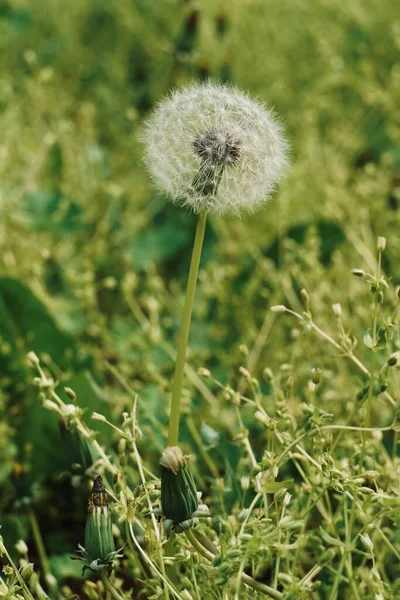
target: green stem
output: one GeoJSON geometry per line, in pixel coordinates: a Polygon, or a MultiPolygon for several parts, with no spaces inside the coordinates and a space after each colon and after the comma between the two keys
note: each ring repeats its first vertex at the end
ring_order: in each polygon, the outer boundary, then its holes
{"type": "Polygon", "coordinates": [[[188,280],[180,333],[179,335],[178,346],[172,392],[169,423],[168,438],[168,446],[175,446],[178,444],[180,411],[184,371],[191,319],[195,293],[200,261],[203,242],[206,224],[207,212],[204,211],[199,214],[188,280]]]}
{"type": "MultiPolygon", "coordinates": [[[[244,573],[241,573],[241,579],[243,583],[244,583],[253,589],[258,591],[265,595],[278,599],[283,598],[283,594],[277,590],[252,578],[252,577],[244,573]]],[[[186,536],[197,552],[209,561],[211,562],[215,556],[210,550],[205,548],[196,537],[191,529],[185,531],[186,536]]]]}
{"type": "Polygon", "coordinates": [[[124,599],[113,586],[107,575],[104,571],[102,571],[101,578],[106,589],[114,600],[124,600],[124,599]]]}
{"type": "Polygon", "coordinates": [[[45,583],[47,588],[49,588],[53,592],[57,590],[57,585],[56,580],[52,574],[50,568],[43,540],[35,513],[32,508],[29,508],[28,513],[31,526],[32,532],[35,542],[43,572],[45,583]]]}
{"type": "MultiPolygon", "coordinates": [[[[26,583],[23,579],[19,570],[15,563],[13,561],[10,555],[5,547],[1,542],[1,536],[0,539],[0,550],[6,555],[7,559],[11,566],[14,570],[15,575],[24,593],[24,597],[27,600],[35,600],[31,592],[26,583]]],[[[47,594],[44,599],[48,599],[47,594]]]]}

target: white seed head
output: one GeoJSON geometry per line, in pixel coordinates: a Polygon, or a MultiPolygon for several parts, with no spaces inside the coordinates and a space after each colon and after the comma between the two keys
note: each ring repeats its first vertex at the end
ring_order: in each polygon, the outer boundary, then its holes
{"type": "Polygon", "coordinates": [[[282,179],[288,164],[288,145],[283,134],[283,128],[272,111],[234,87],[207,82],[190,86],[172,93],[160,103],[146,123],[143,138],[145,149],[145,160],[157,188],[168,195],[174,203],[186,206],[195,212],[206,210],[211,213],[239,215],[243,210],[253,212],[265,203],[278,182],[282,179]]]}

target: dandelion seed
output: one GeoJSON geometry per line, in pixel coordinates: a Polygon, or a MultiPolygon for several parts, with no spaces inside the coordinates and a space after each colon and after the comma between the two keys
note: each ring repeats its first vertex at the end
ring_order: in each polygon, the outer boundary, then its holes
{"type": "Polygon", "coordinates": [[[146,162],[158,189],[168,195],[174,203],[186,206],[197,213],[206,210],[211,213],[239,215],[243,210],[253,212],[265,203],[278,182],[282,179],[288,163],[287,155],[288,145],[283,134],[283,128],[272,111],[234,87],[210,83],[194,84],[182,90],[176,91],[160,103],[146,124],[144,136],[146,162]]]}

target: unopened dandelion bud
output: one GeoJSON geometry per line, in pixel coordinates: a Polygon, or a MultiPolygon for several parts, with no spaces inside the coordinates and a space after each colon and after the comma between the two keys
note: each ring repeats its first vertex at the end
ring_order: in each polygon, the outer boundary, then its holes
{"type": "Polygon", "coordinates": [[[103,483],[101,475],[95,479],[89,499],[88,510],[85,533],[85,550],[93,561],[98,560],[104,561],[109,554],[115,551],[115,546],[112,531],[112,522],[110,510],[108,504],[108,495],[103,483]]]}
{"type": "Polygon", "coordinates": [[[282,305],[275,305],[270,307],[271,312],[277,313],[280,312],[286,312],[286,306],[282,305]]]}
{"type": "Polygon", "coordinates": [[[377,296],[377,300],[379,304],[383,304],[384,300],[384,294],[382,290],[379,290],[377,296]]]}
{"type": "Polygon", "coordinates": [[[362,269],[352,269],[351,272],[354,276],[359,277],[361,278],[365,276],[365,271],[362,269]]]}
{"type": "Polygon", "coordinates": [[[381,236],[378,236],[377,241],[377,251],[381,253],[382,252],[385,250],[386,244],[386,238],[381,236]]]}
{"type": "Polygon", "coordinates": [[[339,303],[334,303],[332,306],[333,312],[336,317],[339,318],[342,316],[342,311],[341,304],[339,303]]]}
{"type": "Polygon", "coordinates": [[[161,476],[161,502],[163,514],[165,518],[171,520],[175,525],[191,519],[192,514],[198,509],[198,497],[196,488],[192,474],[188,466],[189,457],[183,455],[180,447],[167,447],[162,453],[160,462],[161,476]]]}

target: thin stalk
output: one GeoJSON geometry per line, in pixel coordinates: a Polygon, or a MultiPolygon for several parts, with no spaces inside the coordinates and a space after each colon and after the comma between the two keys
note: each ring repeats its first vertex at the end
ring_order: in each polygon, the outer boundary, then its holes
{"type": "MultiPolygon", "coordinates": [[[[24,593],[24,597],[28,600],[35,600],[32,594],[25,581],[24,581],[18,568],[12,559],[12,558],[5,547],[1,542],[1,536],[0,539],[0,551],[5,555],[7,559],[14,571],[14,573],[24,593]]],[[[47,594],[44,600],[48,600],[47,594]]]]}
{"type": "MultiPolygon", "coordinates": [[[[242,572],[241,577],[241,581],[253,589],[258,591],[268,596],[279,599],[283,598],[283,594],[277,590],[252,578],[252,577],[242,572]]],[[[215,555],[203,546],[190,529],[185,531],[186,536],[196,551],[210,562],[214,559],[215,555]]]]}
{"type": "Polygon", "coordinates": [[[186,422],[188,429],[194,440],[197,446],[202,457],[214,479],[220,479],[220,474],[214,462],[207,451],[205,447],[201,437],[192,418],[187,416],[186,422]]]}
{"type": "Polygon", "coordinates": [[[108,577],[106,573],[103,571],[101,577],[103,583],[106,589],[114,600],[124,600],[123,598],[114,587],[108,577]]]}
{"type": "Polygon", "coordinates": [[[137,539],[134,533],[132,524],[129,522],[129,532],[134,545],[145,561],[153,571],[157,577],[159,577],[166,587],[168,587],[171,593],[179,600],[183,600],[182,596],[177,592],[171,584],[166,576],[165,577],[142,548],[137,539]]]}
{"type": "Polygon", "coordinates": [[[179,337],[172,392],[170,411],[168,437],[168,446],[176,446],[178,443],[181,399],[185,364],[189,333],[193,306],[198,275],[207,217],[207,212],[204,211],[199,214],[188,280],[185,300],[182,318],[182,323],[179,337]]]}
{"type": "Polygon", "coordinates": [[[57,589],[57,583],[55,578],[51,573],[50,567],[39,526],[35,513],[32,508],[29,508],[28,511],[32,532],[35,542],[43,572],[45,583],[47,588],[49,588],[54,593],[57,589]]]}

